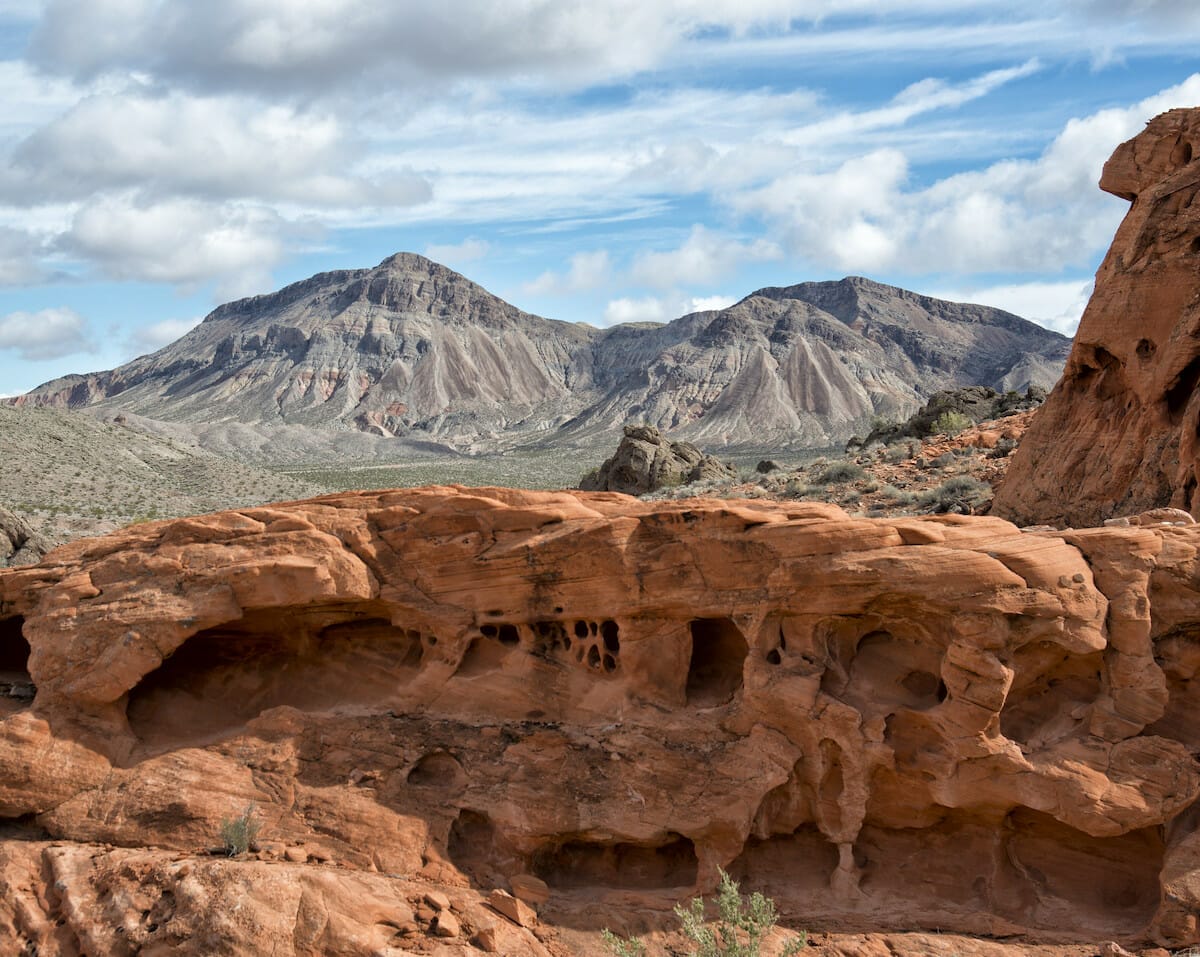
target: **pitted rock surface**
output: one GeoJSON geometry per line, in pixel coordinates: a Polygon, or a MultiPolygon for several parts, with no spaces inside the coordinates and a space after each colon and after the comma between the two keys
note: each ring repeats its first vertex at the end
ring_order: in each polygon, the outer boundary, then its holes
{"type": "Polygon", "coordinates": [[[671,905],[715,887],[718,867],[775,898],[786,925],[821,935],[887,933],[887,938],[824,937],[816,953],[938,954],[919,931],[1015,938],[1019,952],[1094,953],[1101,942],[1178,948],[1198,943],[1200,687],[1200,527],[1172,524],[1026,533],[997,518],[852,519],[835,506],[703,500],[645,503],[619,495],[432,488],[355,494],[139,526],[60,548],[43,565],[0,572],[0,675],[37,695],[0,696],[0,931],[0,950],[40,953],[258,953],[378,953],[430,952],[532,954],[601,953],[594,932],[672,927],[671,905]],[[253,802],[262,827],[259,852],[232,863],[208,856],[223,822],[253,802]],[[531,928],[485,905],[493,890],[517,890],[533,877],[547,888],[531,928]],[[438,943],[430,890],[452,901],[455,944],[438,943]]]}
{"type": "Polygon", "coordinates": [[[1098,272],[1094,293],[1082,318],[1063,377],[1035,417],[996,496],[993,511],[1022,524],[1097,525],[1107,518],[1169,506],[1197,513],[1200,503],[1200,304],[1200,204],[1200,109],[1177,109],[1154,118],[1142,133],[1120,146],[1105,165],[1100,187],[1132,203],[1098,272]]]}

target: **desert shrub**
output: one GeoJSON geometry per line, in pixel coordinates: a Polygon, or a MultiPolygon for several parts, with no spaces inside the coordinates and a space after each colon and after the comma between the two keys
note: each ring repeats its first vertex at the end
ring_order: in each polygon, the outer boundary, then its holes
{"type": "Polygon", "coordinates": [[[953,451],[948,451],[932,460],[932,465],[937,468],[945,468],[953,464],[957,458],[953,451]]]}
{"type": "Polygon", "coordinates": [[[601,930],[601,937],[604,944],[615,957],[645,957],[646,953],[645,945],[636,937],[631,937],[627,939],[621,938],[611,932],[607,927],[601,930]]]}
{"type": "Polygon", "coordinates": [[[833,484],[843,484],[861,479],[866,476],[866,471],[858,464],[844,460],[828,466],[821,471],[816,480],[820,484],[826,485],[833,484]]]}
{"type": "Polygon", "coordinates": [[[971,476],[961,475],[949,479],[937,487],[922,494],[919,500],[921,506],[938,513],[957,512],[966,514],[972,512],[991,497],[991,486],[971,476]]]}
{"type": "Polygon", "coordinates": [[[873,493],[879,490],[880,486],[878,481],[873,478],[868,478],[866,482],[862,487],[862,492],[867,493],[873,493]]]}
{"type": "Polygon", "coordinates": [[[931,432],[955,435],[974,424],[968,416],[960,412],[946,411],[937,417],[931,425],[931,432]]]}
{"type": "MultiPolygon", "coordinates": [[[[724,871],[720,870],[720,883],[716,900],[718,915],[713,923],[707,921],[704,900],[695,897],[687,907],[678,904],[674,909],[682,932],[694,946],[689,952],[689,957],[760,957],[763,940],[770,935],[778,920],[774,901],[758,892],[746,897],[741,896],[739,885],[724,871]]],[[[635,936],[624,940],[605,929],[601,932],[602,940],[614,957],[646,957],[646,947],[635,936]]],[[[778,957],[792,957],[807,947],[807,933],[803,932],[785,944],[778,957]]]]}
{"type": "MultiPolygon", "coordinates": [[[[694,898],[688,907],[676,905],[675,912],[680,921],[682,933],[697,947],[691,953],[691,957],[760,957],[762,940],[769,935],[777,921],[777,912],[773,901],[757,891],[745,899],[740,893],[739,885],[722,869],[716,904],[718,912],[717,920],[712,923],[706,922],[705,907],[702,899],[694,898]]],[[[807,946],[807,935],[803,934],[784,947],[780,957],[790,957],[807,946]]]]}
{"type": "Polygon", "coordinates": [[[898,488],[893,485],[888,484],[883,486],[878,492],[891,503],[902,506],[910,505],[915,501],[915,497],[913,493],[898,488]]]}
{"type": "Polygon", "coordinates": [[[226,854],[230,857],[236,857],[247,852],[256,840],[262,824],[256,819],[256,805],[252,802],[245,807],[240,815],[236,817],[223,819],[220,828],[220,837],[226,854]]]}

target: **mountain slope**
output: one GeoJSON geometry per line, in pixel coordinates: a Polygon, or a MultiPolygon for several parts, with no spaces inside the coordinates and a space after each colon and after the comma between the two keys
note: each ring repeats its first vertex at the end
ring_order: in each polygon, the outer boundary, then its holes
{"type": "Polygon", "coordinates": [[[111,371],[55,380],[14,401],[20,404],[109,407],[167,421],[302,425],[323,429],[354,429],[475,451],[537,442],[607,443],[626,421],[640,420],[711,445],[821,445],[841,441],[876,415],[902,418],[934,390],[979,383],[1001,389],[1054,384],[1070,344],[1061,336],[1000,310],[940,301],[860,278],[761,290],[725,310],[688,315],[667,324],[630,324],[602,330],[526,314],[453,271],[414,254],[400,253],[371,269],[323,273],[277,292],[221,306],[177,343],[111,371]]]}

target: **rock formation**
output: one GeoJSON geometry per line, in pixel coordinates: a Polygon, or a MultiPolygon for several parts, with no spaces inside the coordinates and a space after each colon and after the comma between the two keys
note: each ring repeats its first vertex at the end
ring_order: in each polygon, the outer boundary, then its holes
{"type": "MultiPolygon", "coordinates": [[[[435,488],[355,494],[142,525],[58,548],[43,565],[0,572],[0,842],[0,951],[57,954],[274,953],[599,953],[569,936],[608,925],[626,933],[667,921],[674,902],[714,886],[719,866],[777,900],[786,924],[819,932],[924,929],[1046,942],[1139,944],[1198,944],[1200,751],[1200,527],[1171,524],[1024,533],[999,518],[852,519],[835,506],[704,500],[644,503],[620,495],[435,488]],[[253,803],[263,826],[256,855],[232,862],[209,856],[223,822],[253,803]]],[[[889,939],[889,947],[818,953],[929,954],[889,939]]]]}
{"type": "Polygon", "coordinates": [[[179,341],[112,371],[54,380],[15,402],[122,410],[158,420],[348,429],[468,451],[494,450],[524,443],[609,445],[626,421],[642,421],[704,445],[830,445],[863,430],[874,414],[904,417],[935,390],[978,383],[1003,390],[1055,382],[1070,343],[1058,335],[998,309],[944,302],[859,278],[760,290],[726,310],[688,315],[668,324],[626,324],[603,330],[526,314],[447,268],[413,254],[397,254],[375,268],[321,274],[275,293],[223,305],[179,341]]]}
{"type": "Polygon", "coordinates": [[[585,476],[579,486],[586,491],[609,491],[637,495],[669,486],[676,486],[712,479],[729,481],[737,478],[736,467],[722,462],[713,456],[705,454],[693,444],[686,442],[673,442],[651,425],[626,425],[622,439],[615,453],[593,472],[585,476]]]}
{"type": "Polygon", "coordinates": [[[1177,109],[1156,117],[1141,134],[1120,146],[1105,165],[1100,187],[1132,204],[1097,275],[1094,294],[1082,318],[1064,374],[1033,423],[996,498],[994,509],[1020,523],[1094,525],[1113,515],[1173,505],[1197,514],[1200,467],[1200,263],[1200,207],[1196,203],[1200,180],[1200,109],[1177,109]]]}
{"type": "Polygon", "coordinates": [[[44,536],[34,531],[25,519],[6,508],[0,507],[0,568],[10,566],[35,564],[53,547],[53,543],[44,536]]]}
{"type": "Polygon", "coordinates": [[[1013,392],[999,393],[989,387],[969,386],[964,388],[937,392],[915,413],[905,421],[876,427],[861,441],[851,440],[851,445],[867,446],[877,442],[888,443],[907,437],[924,438],[936,432],[939,419],[947,415],[953,415],[972,425],[1028,411],[1039,407],[1046,399],[1045,390],[1035,386],[1030,387],[1023,393],[1013,392]]]}

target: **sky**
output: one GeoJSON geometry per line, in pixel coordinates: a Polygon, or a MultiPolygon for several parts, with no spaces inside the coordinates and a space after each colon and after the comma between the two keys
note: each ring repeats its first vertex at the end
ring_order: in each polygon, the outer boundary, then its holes
{"type": "Polygon", "coordinates": [[[270,291],[320,271],[373,266],[397,251],[414,251],[443,262],[528,312],[601,326],[723,307],[764,286],[861,275],[931,295],[996,305],[1071,335],[1086,303],[1095,271],[1128,204],[1095,188],[1102,164],[1114,148],[1162,110],[1200,103],[1200,3],[1184,0],[459,0],[0,0],[0,395],[20,393],[61,374],[109,368],[175,340],[222,301],[270,291]]]}

